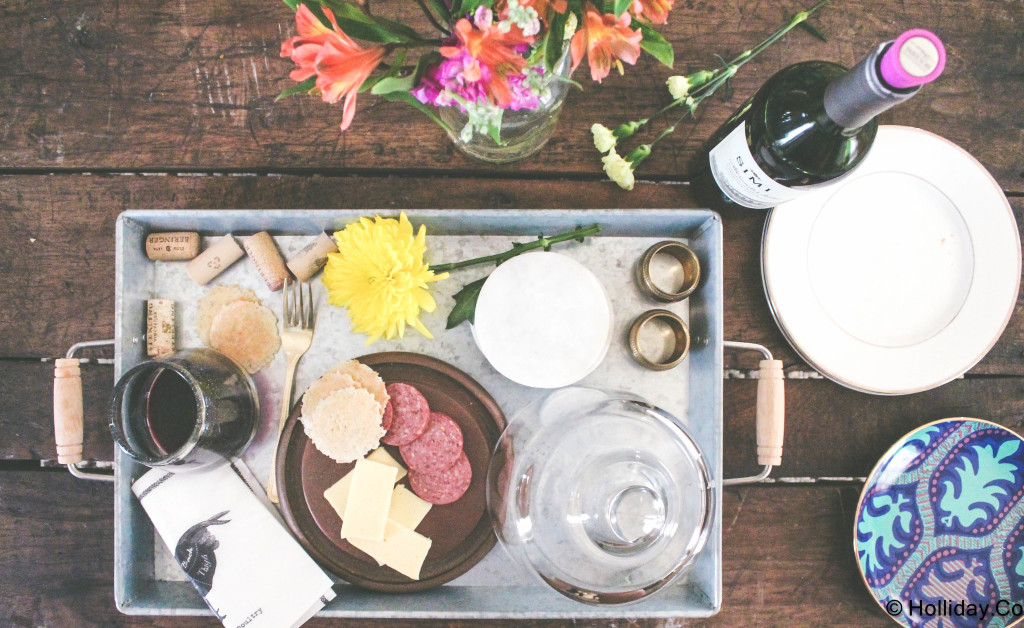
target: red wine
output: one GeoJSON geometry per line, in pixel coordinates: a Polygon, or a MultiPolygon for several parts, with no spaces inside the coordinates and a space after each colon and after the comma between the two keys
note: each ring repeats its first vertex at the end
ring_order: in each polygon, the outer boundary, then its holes
{"type": "Polygon", "coordinates": [[[882,44],[851,71],[840,65],[821,61],[804,62],[787,67],[772,77],[714,133],[698,158],[691,184],[700,205],[722,210],[727,207],[770,208],[801,195],[808,187],[831,182],[847,174],[862,162],[874,142],[878,114],[916,94],[920,86],[937,78],[944,68],[945,52],[941,42],[933,33],[919,29],[905,32],[894,41],[882,44]]]}
{"type": "Polygon", "coordinates": [[[146,407],[146,420],[150,435],[160,454],[165,455],[176,451],[186,444],[193,433],[198,419],[196,398],[191,386],[180,374],[170,369],[164,369],[156,376],[148,393],[146,407]]]}

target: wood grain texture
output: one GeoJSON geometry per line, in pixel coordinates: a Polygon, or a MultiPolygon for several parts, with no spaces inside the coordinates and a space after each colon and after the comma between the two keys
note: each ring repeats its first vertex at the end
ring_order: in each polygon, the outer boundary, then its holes
{"type": "MultiPolygon", "coordinates": [[[[0,330],[0,357],[59,357],[76,341],[112,337],[114,312],[114,224],[118,213],[128,209],[148,208],[259,209],[282,208],[306,209],[529,208],[680,208],[694,205],[686,185],[641,184],[632,192],[625,192],[608,182],[397,177],[211,176],[130,176],[0,175],[0,330]],[[44,308],[37,294],[49,295],[44,308]]],[[[769,347],[788,369],[805,367],[778,330],[770,314],[761,284],[759,251],[765,213],[733,210],[724,213],[725,338],[760,343],[769,347]]],[[[1019,297],[1016,311],[998,344],[971,372],[975,374],[1024,375],[1024,297],[1019,297]]],[[[756,368],[756,361],[737,360],[730,355],[726,367],[756,368]]],[[[1011,200],[1019,223],[1024,222],[1024,198],[1011,200]]]]}
{"type": "MultiPolygon", "coordinates": [[[[495,168],[476,163],[455,152],[444,132],[410,108],[361,95],[355,124],[347,134],[339,134],[340,109],[307,96],[274,103],[275,95],[289,85],[290,62],[279,58],[280,41],[294,33],[294,19],[283,3],[261,0],[215,3],[186,0],[122,3],[112,0],[77,0],[43,5],[19,0],[0,6],[0,59],[6,79],[0,86],[0,168],[220,169],[275,170],[307,167],[331,171],[424,170],[493,173],[576,173],[600,177],[600,163],[588,130],[594,122],[613,124],[647,115],[669,102],[663,81],[674,72],[645,56],[633,69],[594,85],[582,68],[576,75],[586,88],[571,94],[554,138],[540,155],[522,164],[495,168]]],[[[1024,191],[1024,113],[1017,100],[1024,86],[1024,6],[1019,2],[963,2],[956,0],[909,0],[880,10],[872,0],[848,0],[824,8],[814,20],[831,39],[826,45],[798,29],[738,73],[731,102],[713,101],[700,112],[698,124],[686,123],[643,168],[641,176],[679,179],[697,149],[730,112],[778,69],[801,60],[828,59],[851,66],[879,42],[915,25],[941,34],[949,51],[945,76],[912,100],[883,115],[883,123],[917,126],[944,135],[976,155],[1008,191],[1024,191]]],[[[751,0],[729,3],[698,0],[678,3],[663,33],[676,47],[675,73],[711,67],[753,45],[809,3],[766,4],[751,0]]],[[[402,19],[418,15],[415,4],[404,0],[376,0],[375,12],[402,19]]]]}
{"type": "MultiPolygon", "coordinates": [[[[724,602],[722,612],[707,621],[635,620],[589,621],[585,625],[610,627],[627,625],[646,628],[682,626],[790,626],[843,625],[866,627],[891,625],[861,584],[852,549],[852,518],[859,490],[853,487],[752,487],[727,490],[723,505],[724,602]]],[[[0,625],[22,628],[45,626],[192,628],[221,626],[214,617],[146,618],[119,615],[113,600],[113,491],[109,485],[77,480],[65,472],[0,472],[0,545],[3,549],[0,572],[0,625]]],[[[504,628],[565,627],[583,624],[566,621],[500,621],[487,624],[504,628]]],[[[340,627],[359,628],[380,625],[370,620],[337,620],[315,619],[306,625],[312,628],[340,627]]],[[[466,627],[478,625],[471,622],[389,621],[388,625],[403,627],[466,627]]]]}
{"type": "MultiPolygon", "coordinates": [[[[53,364],[34,361],[0,360],[0,402],[0,461],[11,460],[27,461],[56,460],[53,414],[53,364]]],[[[84,408],[84,434],[83,453],[86,460],[112,461],[114,446],[108,427],[110,397],[113,385],[113,367],[108,365],[85,364],[81,366],[84,408]]]]}
{"type": "MultiPolygon", "coordinates": [[[[870,395],[850,390],[828,381],[814,380],[786,380],[786,423],[782,465],[773,470],[772,477],[866,477],[881,456],[902,436],[924,424],[946,418],[969,417],[990,420],[1024,435],[1024,380],[1017,378],[985,378],[958,379],[934,390],[912,395],[893,397],[870,395]]],[[[755,430],[756,380],[726,380],[724,395],[724,463],[726,477],[751,475],[759,470],[754,453],[756,445],[755,430]]]]}

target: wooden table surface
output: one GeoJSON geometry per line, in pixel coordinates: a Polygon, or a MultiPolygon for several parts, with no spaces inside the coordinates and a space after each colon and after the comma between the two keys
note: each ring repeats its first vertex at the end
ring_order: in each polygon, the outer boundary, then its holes
{"type": "MultiPolygon", "coordinates": [[[[595,121],[611,125],[653,111],[668,100],[662,83],[671,72],[648,58],[597,86],[581,75],[585,90],[571,93],[554,136],[540,155],[515,165],[492,167],[461,156],[440,129],[407,107],[363,96],[351,131],[338,134],[341,110],[308,97],[276,102],[291,65],[278,57],[281,39],[295,31],[291,12],[278,0],[172,1],[69,0],[46,3],[10,0],[0,4],[0,422],[0,626],[218,626],[215,618],[133,618],[120,615],[113,602],[113,493],[110,485],[77,480],[55,465],[51,413],[52,362],[77,341],[112,337],[114,316],[114,220],[129,208],[636,208],[693,208],[684,172],[695,151],[731,110],[776,70],[795,61],[824,58],[850,65],[876,44],[909,27],[930,28],[947,42],[946,74],[916,97],[882,116],[882,123],[916,126],[944,136],[976,155],[1004,189],[1020,222],[1024,216],[1024,6],[1019,0],[904,0],[898,3],[836,0],[814,20],[830,38],[826,44],[798,30],[739,72],[731,102],[712,101],[643,166],[635,191],[623,192],[604,178],[588,129],[595,121]]],[[[724,605],[720,614],[706,621],[615,621],[601,625],[890,625],[861,582],[852,548],[852,520],[863,478],[895,439],[924,422],[951,416],[977,416],[1024,429],[1024,316],[1020,306],[989,356],[959,380],[925,393],[893,398],[858,394],[822,379],[788,379],[786,455],[777,477],[854,479],[811,483],[780,482],[726,490],[724,504],[724,605]]],[[[678,0],[664,33],[675,44],[677,72],[700,69],[749,47],[803,6],[797,2],[678,0]]],[[[758,258],[763,211],[725,212],[725,336],[768,345],[794,374],[809,373],[772,322],[761,287],[758,258]]],[[[754,472],[752,421],[755,381],[729,377],[725,383],[726,476],[754,472]]],[[[85,365],[86,457],[103,460],[113,455],[103,413],[114,379],[111,365],[85,365]]],[[[414,4],[405,0],[375,0],[379,13],[414,15],[414,4]]],[[[373,622],[315,620],[310,626],[356,626],[373,622]]],[[[728,366],[740,373],[754,365],[729,355],[728,366]]]]}

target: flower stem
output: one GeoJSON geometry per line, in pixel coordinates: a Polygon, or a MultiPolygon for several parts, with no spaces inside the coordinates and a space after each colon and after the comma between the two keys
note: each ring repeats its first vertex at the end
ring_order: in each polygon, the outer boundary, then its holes
{"type": "Polygon", "coordinates": [[[511,250],[496,254],[457,262],[448,263],[429,267],[433,272],[437,273],[451,271],[470,266],[489,263],[499,264],[515,256],[528,251],[540,248],[548,251],[552,245],[567,241],[574,240],[582,242],[585,237],[594,235],[600,232],[601,228],[598,223],[587,227],[578,227],[570,231],[548,238],[541,236],[536,240],[528,243],[514,243],[511,250]]]}
{"type": "Polygon", "coordinates": [[[434,27],[447,37],[451,33],[437,20],[426,4],[424,0],[417,0],[417,3],[423,12],[434,27]]]}
{"type": "MultiPolygon", "coordinates": [[[[752,60],[798,25],[806,20],[810,15],[830,2],[832,0],[819,0],[819,2],[806,11],[796,13],[789,22],[753,48],[745,51],[736,57],[725,67],[714,71],[714,78],[696,89],[692,95],[693,103],[673,124],[666,129],[650,144],[652,148],[665,137],[673,132],[676,126],[688,116],[692,114],[694,109],[705,99],[713,94],[727,81],[734,76],[740,67],[752,60]]],[[[680,106],[685,103],[685,99],[677,99],[650,117],[652,118],[676,106],[680,106]]]]}
{"type": "Polygon", "coordinates": [[[389,52],[396,49],[436,48],[442,44],[442,40],[418,40],[420,41],[402,42],[390,42],[384,45],[389,52]]]}
{"type": "Polygon", "coordinates": [[[806,11],[802,11],[793,15],[789,22],[752,49],[745,51],[732,60],[729,65],[735,65],[739,67],[755,57],[782,37],[795,27],[806,20],[809,16],[830,2],[832,0],[819,0],[819,2],[806,11]]]}

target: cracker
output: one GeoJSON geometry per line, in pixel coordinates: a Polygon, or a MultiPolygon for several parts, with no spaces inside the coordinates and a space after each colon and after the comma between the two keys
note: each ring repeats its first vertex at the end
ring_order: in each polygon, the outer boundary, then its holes
{"type": "Polygon", "coordinates": [[[359,459],[378,446],[379,442],[385,431],[380,424],[380,405],[369,391],[361,388],[350,387],[334,391],[317,404],[314,411],[308,416],[303,413],[303,424],[306,435],[311,439],[319,451],[339,463],[345,463],[359,459]]]}
{"type": "Polygon", "coordinates": [[[335,391],[348,388],[362,388],[350,375],[342,373],[327,372],[311,384],[307,389],[302,399],[302,417],[312,414],[321,401],[335,391]]]}
{"type": "Polygon", "coordinates": [[[200,338],[204,344],[210,345],[210,331],[213,320],[223,307],[239,300],[243,300],[261,304],[259,297],[251,290],[235,285],[217,285],[210,289],[199,302],[197,314],[197,330],[200,338]]]}
{"type": "Polygon", "coordinates": [[[237,300],[220,309],[211,323],[209,346],[223,353],[234,360],[251,374],[263,369],[271,363],[279,350],[281,345],[276,316],[270,309],[260,304],[245,300],[237,300]]]}
{"type": "Polygon", "coordinates": [[[375,370],[353,359],[337,365],[326,372],[331,373],[346,374],[355,380],[357,384],[371,393],[381,406],[381,416],[383,416],[383,410],[389,400],[389,396],[386,390],[385,383],[375,370]]]}

